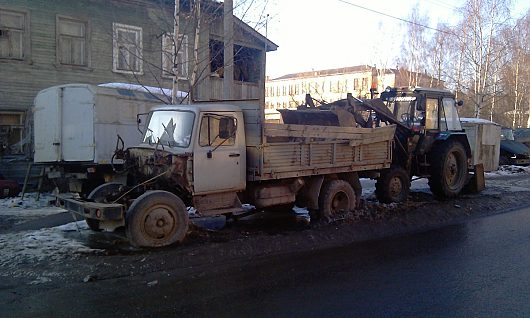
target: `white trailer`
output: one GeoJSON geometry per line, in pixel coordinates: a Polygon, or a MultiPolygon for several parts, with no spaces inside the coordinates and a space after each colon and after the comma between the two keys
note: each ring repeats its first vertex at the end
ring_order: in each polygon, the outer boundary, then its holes
{"type": "Polygon", "coordinates": [[[101,87],[87,84],[69,84],[51,87],[40,91],[35,98],[33,111],[34,121],[34,163],[49,164],[48,177],[68,180],[68,190],[81,192],[82,185],[87,191],[108,179],[112,179],[111,160],[116,148],[119,134],[125,148],[138,144],[142,139],[142,135],[138,129],[137,114],[149,112],[153,107],[164,103],[164,96],[130,89],[101,87]]]}

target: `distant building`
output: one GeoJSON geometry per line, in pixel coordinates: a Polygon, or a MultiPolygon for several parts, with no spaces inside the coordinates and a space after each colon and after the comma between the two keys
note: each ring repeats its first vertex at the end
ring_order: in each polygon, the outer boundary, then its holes
{"type": "Polygon", "coordinates": [[[266,80],[265,96],[266,108],[269,109],[268,113],[273,113],[272,109],[293,108],[304,103],[306,94],[310,94],[314,99],[329,102],[345,98],[348,92],[359,98],[371,98],[371,88],[375,92],[381,92],[387,87],[396,87],[411,86],[409,83],[418,83],[413,86],[433,87],[439,85],[441,82],[425,74],[395,69],[381,69],[366,65],[288,74],[271,80],[266,80]]]}
{"type": "MultiPolygon", "coordinates": [[[[111,82],[140,83],[147,86],[171,88],[174,50],[173,25],[174,1],[162,0],[66,0],[42,1],[0,0],[0,155],[23,152],[22,140],[31,135],[31,125],[26,124],[35,95],[42,89],[60,84],[75,83],[99,84],[111,82]]],[[[223,3],[208,0],[203,2],[198,54],[197,80],[191,95],[194,100],[217,100],[223,98],[223,50],[224,46],[223,3]]],[[[266,51],[276,50],[277,46],[242,21],[233,17],[233,28],[234,54],[233,70],[234,78],[230,85],[233,99],[255,98],[264,102],[265,56],[266,51]]],[[[190,12],[190,0],[180,0],[180,31],[177,56],[180,91],[190,91],[190,79],[193,69],[195,34],[195,21],[190,12]]]]}

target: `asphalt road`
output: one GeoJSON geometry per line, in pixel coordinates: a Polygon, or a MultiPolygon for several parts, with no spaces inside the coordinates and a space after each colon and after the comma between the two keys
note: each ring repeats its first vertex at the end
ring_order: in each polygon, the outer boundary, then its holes
{"type": "Polygon", "coordinates": [[[0,312],[7,317],[181,317],[468,317],[530,317],[530,208],[528,208],[411,235],[355,244],[345,247],[256,259],[235,260],[214,270],[192,269],[186,276],[179,272],[157,272],[138,277],[127,277],[70,285],[25,297],[14,303],[5,305],[0,312]]]}

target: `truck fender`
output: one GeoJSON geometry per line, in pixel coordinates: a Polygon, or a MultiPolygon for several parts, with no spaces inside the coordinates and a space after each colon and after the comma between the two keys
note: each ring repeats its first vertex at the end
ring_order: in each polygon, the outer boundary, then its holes
{"type": "Polygon", "coordinates": [[[323,175],[310,177],[304,179],[305,183],[303,187],[300,190],[297,195],[297,204],[301,206],[308,207],[306,208],[315,210],[319,209],[319,195],[322,185],[324,181],[324,176],[323,175]]]}

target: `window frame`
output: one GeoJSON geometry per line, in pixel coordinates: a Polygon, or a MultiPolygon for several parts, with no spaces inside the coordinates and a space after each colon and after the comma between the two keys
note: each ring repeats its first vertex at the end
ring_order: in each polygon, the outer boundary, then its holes
{"type": "MultiPolygon", "coordinates": [[[[179,72],[178,78],[184,80],[189,79],[189,47],[188,36],[183,34],[179,34],[180,50],[177,51],[177,64],[181,66],[179,72]],[[183,55],[180,61],[178,61],[178,57],[181,53],[183,55]],[[182,71],[185,71],[185,75],[181,77],[182,71]]],[[[172,68],[168,71],[166,67],[166,62],[169,57],[166,50],[167,41],[171,41],[171,57],[173,57],[174,48],[173,41],[173,33],[164,33],[161,39],[161,59],[162,77],[167,78],[172,78],[172,68]]]]}
{"type": "Polygon", "coordinates": [[[56,15],[56,61],[57,65],[68,67],[76,67],[80,68],[87,67],[91,67],[91,36],[90,38],[91,31],[91,27],[89,19],[72,17],[63,15],[56,15]],[[84,31],[84,39],[85,41],[84,54],[85,64],[70,64],[61,62],[61,57],[60,43],[61,39],[60,26],[60,22],[65,20],[70,21],[78,23],[83,23],[85,28],[84,31]]]}
{"type": "MultiPolygon", "coordinates": [[[[229,114],[223,115],[211,113],[206,113],[201,117],[199,125],[198,142],[199,147],[215,147],[213,148],[222,147],[233,147],[237,145],[237,132],[239,123],[235,115],[229,114]],[[230,138],[226,139],[220,139],[218,144],[215,143],[219,134],[212,139],[211,131],[212,132],[210,123],[212,119],[220,121],[223,118],[228,118],[234,121],[234,126],[235,132],[230,138]],[[203,133],[207,133],[207,144],[203,143],[203,133]],[[203,131],[203,125],[205,124],[204,120],[208,120],[207,121],[205,129],[208,131],[203,131]]],[[[220,132],[219,123],[217,127],[220,132]]]]}
{"type": "Polygon", "coordinates": [[[0,6],[0,12],[7,12],[22,15],[24,20],[22,24],[24,28],[22,31],[21,46],[21,53],[22,57],[0,57],[0,61],[10,61],[8,62],[18,61],[18,62],[30,60],[31,56],[31,41],[30,36],[31,32],[30,27],[30,12],[27,10],[15,10],[0,6]]]}
{"type": "Polygon", "coordinates": [[[141,27],[113,22],[113,72],[117,73],[128,74],[136,74],[143,75],[143,30],[141,27]],[[118,69],[119,63],[118,33],[119,31],[136,32],[137,36],[135,46],[138,51],[137,61],[138,65],[138,71],[129,69],[130,70],[118,69]]]}

